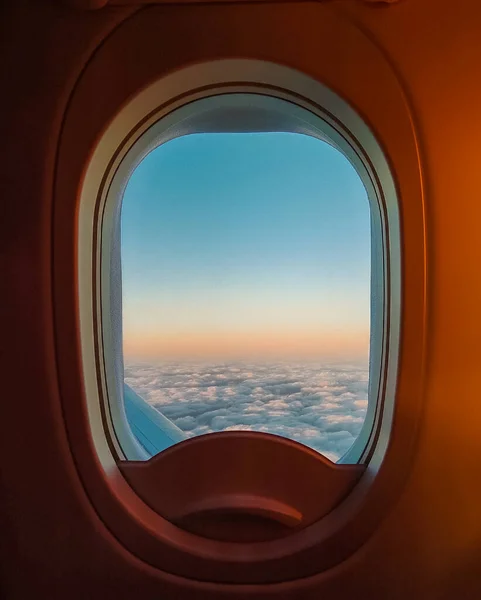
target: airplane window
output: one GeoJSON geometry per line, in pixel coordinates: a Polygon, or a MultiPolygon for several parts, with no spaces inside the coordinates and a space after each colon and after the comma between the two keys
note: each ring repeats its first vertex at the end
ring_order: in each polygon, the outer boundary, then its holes
{"type": "MultiPolygon", "coordinates": [[[[417,151],[406,106],[395,80],[388,115],[378,113],[388,156],[356,109],[323,84],[298,71],[263,61],[225,60],[192,65],[164,75],[132,97],[112,119],[93,150],[83,176],[76,219],[78,230],[77,262],[78,320],[59,310],[58,321],[80,330],[81,380],[71,386],[79,401],[64,405],[73,447],[99,512],[125,546],[152,565],[194,579],[252,582],[250,572],[284,580],[283,556],[295,579],[331,567],[364,542],[399,489],[413,444],[423,386],[425,292],[423,208],[417,151]],[[410,239],[401,244],[400,204],[410,239]],[[291,555],[290,535],[299,549],[291,555]]],[[[72,121],[72,151],[76,147],[77,121],[72,121]]],[[[377,103],[367,113],[377,123],[377,103]]]]}
{"type": "Polygon", "coordinates": [[[186,438],[220,431],[249,430],[284,436],[314,449],[335,462],[343,458],[358,438],[366,418],[370,385],[371,295],[371,211],[367,192],[355,168],[342,152],[328,142],[313,136],[286,131],[226,132],[185,134],[166,141],[148,153],[129,177],[123,196],[120,221],[122,329],[125,415],[133,434],[148,458],[186,438]]]}

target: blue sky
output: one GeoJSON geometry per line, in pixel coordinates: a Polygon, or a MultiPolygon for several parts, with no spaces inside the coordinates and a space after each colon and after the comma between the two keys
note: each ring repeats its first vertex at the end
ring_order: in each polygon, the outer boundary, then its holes
{"type": "Polygon", "coordinates": [[[370,269],[370,220],[368,199],[358,174],[342,154],[324,142],[308,136],[286,133],[254,133],[250,134],[196,134],[173,139],[150,153],[135,170],[125,190],[122,212],[122,243],[124,350],[127,356],[168,358],[251,357],[330,358],[367,358],[369,333],[370,269]]]}

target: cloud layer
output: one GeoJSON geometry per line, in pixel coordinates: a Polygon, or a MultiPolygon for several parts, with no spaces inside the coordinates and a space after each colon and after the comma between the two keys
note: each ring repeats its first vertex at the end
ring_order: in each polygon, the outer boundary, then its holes
{"type": "Polygon", "coordinates": [[[324,366],[312,363],[289,364],[285,363],[260,363],[238,362],[207,364],[200,363],[171,362],[159,364],[132,363],[125,366],[125,380],[137,393],[171,420],[189,436],[227,430],[251,430],[272,433],[293,439],[315,449],[336,462],[349,448],[359,433],[366,414],[368,393],[368,369],[350,365],[334,365],[324,366]]]}

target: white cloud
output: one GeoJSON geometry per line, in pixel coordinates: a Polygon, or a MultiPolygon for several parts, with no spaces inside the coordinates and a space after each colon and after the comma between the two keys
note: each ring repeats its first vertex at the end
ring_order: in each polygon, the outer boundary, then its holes
{"type": "Polygon", "coordinates": [[[159,365],[149,364],[128,364],[125,369],[125,380],[137,393],[171,420],[189,436],[224,430],[251,430],[268,432],[293,439],[317,450],[335,461],[349,449],[363,425],[367,406],[368,369],[347,365],[325,366],[308,363],[291,364],[279,363],[272,364],[238,363],[211,364],[165,363],[159,365]]]}

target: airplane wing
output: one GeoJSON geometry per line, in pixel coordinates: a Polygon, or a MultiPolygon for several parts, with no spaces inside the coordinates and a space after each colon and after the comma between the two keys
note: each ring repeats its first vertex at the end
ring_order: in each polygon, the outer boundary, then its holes
{"type": "Polygon", "coordinates": [[[167,418],[133,391],[131,387],[124,383],[124,403],[127,419],[133,433],[141,445],[150,456],[154,456],[156,454],[178,442],[187,438],[186,434],[167,418]]]}

